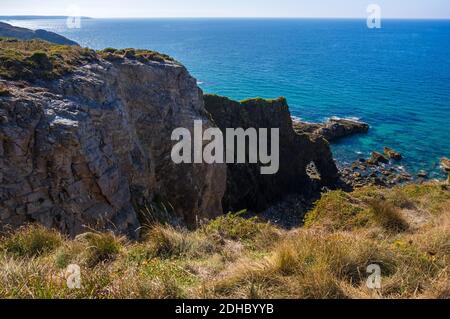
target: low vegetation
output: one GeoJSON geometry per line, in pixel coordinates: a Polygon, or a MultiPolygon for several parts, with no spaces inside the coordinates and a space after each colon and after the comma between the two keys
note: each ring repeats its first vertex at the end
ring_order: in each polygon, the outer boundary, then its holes
{"type": "Polygon", "coordinates": [[[63,75],[71,71],[74,67],[95,59],[96,57],[95,51],[77,46],[58,45],[39,40],[19,41],[21,40],[0,38],[0,75],[6,79],[21,80],[53,79],[63,75]]]}
{"type": "MultiPolygon", "coordinates": [[[[72,71],[78,66],[103,58],[110,61],[121,60],[125,58],[138,60],[144,63],[151,61],[156,61],[160,62],[169,61],[175,62],[171,57],[153,51],[128,49],[118,50],[110,48],[96,52],[96,51],[78,46],[60,45],[54,44],[41,40],[29,40],[25,41],[7,38],[0,38],[0,76],[6,79],[31,81],[36,80],[51,80],[62,76],[72,71]]],[[[0,95],[2,95],[1,87],[0,89],[0,95]]]]}
{"type": "Polygon", "coordinates": [[[139,49],[131,49],[133,48],[126,49],[122,49],[106,48],[106,49],[98,51],[98,54],[103,58],[111,61],[124,59],[125,58],[138,60],[139,61],[145,63],[153,61],[160,62],[164,62],[168,61],[173,62],[177,62],[172,58],[165,54],[149,50],[139,49]]]}
{"type": "Polygon", "coordinates": [[[56,232],[39,226],[28,226],[5,234],[0,240],[0,298],[15,298],[450,298],[450,187],[444,184],[432,183],[423,185],[410,185],[387,190],[373,187],[363,188],[352,193],[334,191],[324,194],[305,218],[305,226],[290,231],[277,228],[256,218],[245,218],[242,213],[223,216],[192,231],[156,224],[148,227],[141,241],[133,242],[110,233],[86,233],[74,239],[65,238],[56,232]],[[66,267],[75,263],[81,267],[81,289],[68,289],[66,267]],[[369,289],[367,267],[374,264],[381,268],[382,282],[380,289],[369,289]]]}

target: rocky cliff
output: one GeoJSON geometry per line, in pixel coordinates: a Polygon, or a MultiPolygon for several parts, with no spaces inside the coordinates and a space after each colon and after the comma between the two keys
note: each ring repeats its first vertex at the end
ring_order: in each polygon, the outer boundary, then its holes
{"type": "Polygon", "coordinates": [[[184,67],[169,57],[152,51],[127,49],[123,50],[108,49],[99,52],[74,46],[62,46],[36,41],[0,40],[0,228],[8,225],[15,227],[31,222],[38,222],[48,227],[53,227],[74,236],[89,228],[110,229],[136,238],[140,225],[140,213],[156,201],[165,203],[173,222],[192,225],[203,219],[213,218],[228,210],[250,209],[260,211],[291,193],[309,194],[335,182],[337,171],[328,144],[323,138],[313,134],[298,134],[294,132],[286,99],[268,100],[257,99],[239,102],[216,96],[205,96],[184,67]],[[217,126],[222,129],[231,128],[280,128],[280,169],[276,175],[261,175],[259,164],[175,164],[171,158],[172,145],[171,136],[174,128],[185,128],[194,131],[194,120],[202,120],[204,129],[217,126]]]}
{"type": "MultiPolygon", "coordinates": [[[[191,128],[194,120],[203,120],[205,126],[211,125],[204,108],[202,93],[185,68],[176,62],[150,51],[129,54],[125,57],[117,53],[111,58],[111,53],[80,52],[78,48],[67,48],[53,56],[54,51],[61,48],[39,43],[46,51],[39,51],[40,58],[51,63],[48,67],[53,76],[21,77],[28,72],[11,73],[5,58],[9,43],[1,46],[0,63],[2,92],[0,100],[0,224],[16,226],[33,221],[57,228],[72,235],[82,232],[85,227],[113,229],[134,237],[140,225],[138,218],[139,210],[156,196],[170,203],[177,218],[188,223],[194,223],[196,219],[209,218],[222,214],[221,202],[225,189],[225,165],[174,165],[170,158],[172,130],[178,127],[191,128]],[[60,72],[52,72],[74,60],[78,61],[60,72]]],[[[21,58],[13,63],[17,69],[28,68],[28,59],[36,54],[30,50],[36,46],[36,41],[17,45],[13,48],[21,58]]]]}
{"type": "Polygon", "coordinates": [[[227,98],[214,95],[205,95],[205,107],[210,112],[215,123],[223,130],[227,128],[279,128],[279,136],[280,168],[277,174],[271,175],[260,175],[260,164],[227,164],[227,188],[223,203],[225,211],[235,211],[243,209],[251,209],[259,211],[267,208],[288,194],[299,193],[311,196],[312,192],[317,191],[320,187],[333,185],[336,181],[338,173],[328,144],[322,137],[312,134],[297,134],[294,130],[286,98],[279,98],[275,100],[253,99],[240,102],[233,101],[227,98]]]}

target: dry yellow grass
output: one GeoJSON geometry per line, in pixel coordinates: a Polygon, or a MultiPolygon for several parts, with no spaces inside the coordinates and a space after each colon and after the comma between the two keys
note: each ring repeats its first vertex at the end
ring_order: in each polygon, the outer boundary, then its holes
{"type": "Polygon", "coordinates": [[[325,194],[306,217],[306,226],[288,232],[254,219],[245,219],[237,215],[224,216],[194,231],[159,225],[152,226],[141,242],[132,242],[109,233],[89,233],[72,240],[38,226],[28,226],[0,238],[0,298],[33,298],[450,298],[450,191],[447,185],[437,184],[411,185],[392,189],[365,188],[352,193],[332,192],[325,194]],[[78,264],[81,268],[81,289],[68,289],[66,281],[68,264],[78,264]],[[382,282],[381,289],[369,289],[366,283],[368,278],[367,265],[376,264],[381,268],[382,282]]]}

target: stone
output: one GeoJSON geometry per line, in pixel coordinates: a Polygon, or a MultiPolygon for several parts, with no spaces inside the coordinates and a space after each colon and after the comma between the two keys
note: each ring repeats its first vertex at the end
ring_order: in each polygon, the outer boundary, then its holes
{"type": "Polygon", "coordinates": [[[441,159],[440,164],[441,164],[441,168],[446,172],[450,172],[450,159],[449,159],[445,157],[441,159]]]}
{"type": "Polygon", "coordinates": [[[422,170],[418,172],[417,175],[419,178],[426,178],[428,177],[428,173],[426,171],[422,170]]]}
{"type": "Polygon", "coordinates": [[[329,142],[333,142],[339,139],[357,134],[364,134],[368,132],[370,128],[368,124],[357,120],[334,118],[332,118],[324,123],[310,123],[298,121],[293,121],[294,130],[298,133],[309,133],[321,136],[329,142]]]}
{"type": "Polygon", "coordinates": [[[381,154],[377,152],[373,151],[372,154],[371,158],[368,160],[367,161],[368,164],[373,165],[388,164],[389,162],[389,160],[381,154]]]}
{"type": "Polygon", "coordinates": [[[398,160],[397,161],[402,159],[402,155],[394,150],[390,148],[386,147],[384,149],[384,155],[391,159],[396,160],[398,160]]]}

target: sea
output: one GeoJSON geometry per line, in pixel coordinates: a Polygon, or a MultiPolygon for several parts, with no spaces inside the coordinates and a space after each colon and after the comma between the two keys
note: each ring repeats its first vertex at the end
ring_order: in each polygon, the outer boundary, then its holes
{"type": "Polygon", "coordinates": [[[341,165],[369,156],[373,150],[382,151],[385,145],[403,153],[404,160],[396,164],[413,173],[424,170],[433,178],[445,177],[439,167],[440,157],[450,157],[450,20],[382,20],[381,29],[369,29],[364,19],[81,19],[80,28],[75,28],[64,19],[45,19],[7,20],[8,23],[33,29],[44,29],[59,33],[87,47],[100,50],[107,47],[124,48],[144,48],[167,53],[185,65],[205,92],[218,94],[239,100],[252,97],[272,98],[282,96],[287,98],[293,117],[312,122],[324,121],[330,117],[353,118],[368,122],[371,127],[369,134],[346,138],[332,145],[334,156],[341,165]]]}

